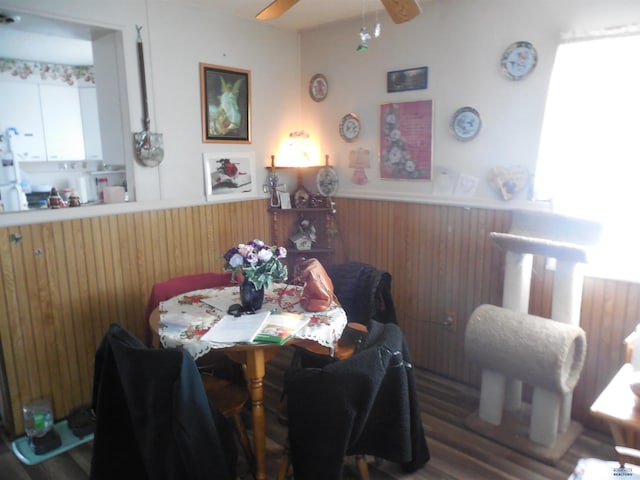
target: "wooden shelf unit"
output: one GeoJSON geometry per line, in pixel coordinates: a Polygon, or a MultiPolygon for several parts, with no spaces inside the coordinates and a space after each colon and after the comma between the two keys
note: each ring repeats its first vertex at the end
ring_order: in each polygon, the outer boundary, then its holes
{"type": "Polygon", "coordinates": [[[288,249],[286,262],[289,272],[289,281],[293,280],[295,262],[300,258],[318,258],[324,265],[332,263],[334,251],[333,236],[329,230],[329,226],[335,221],[333,217],[333,209],[329,207],[317,207],[284,209],[277,207],[267,207],[271,217],[271,224],[272,244],[281,245],[288,249]],[[289,237],[295,233],[301,221],[307,219],[316,228],[317,241],[313,243],[312,248],[307,250],[299,250],[295,248],[289,237]]]}

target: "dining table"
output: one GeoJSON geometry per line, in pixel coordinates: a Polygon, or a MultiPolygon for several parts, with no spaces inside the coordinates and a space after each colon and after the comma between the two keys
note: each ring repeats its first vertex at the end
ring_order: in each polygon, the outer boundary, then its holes
{"type": "MultiPolygon", "coordinates": [[[[164,348],[183,348],[196,360],[214,350],[222,351],[231,359],[243,365],[250,396],[256,465],[255,478],[259,480],[266,479],[266,437],[263,384],[268,360],[277,354],[282,345],[271,343],[215,343],[201,338],[226,315],[231,305],[241,303],[238,285],[197,290],[185,293],[161,302],[149,317],[150,327],[157,336],[157,341],[164,348]]],[[[347,323],[347,315],[338,303],[334,302],[328,310],[320,312],[307,312],[300,303],[304,287],[282,283],[274,283],[265,290],[264,301],[260,311],[285,312],[299,313],[307,322],[285,345],[292,344],[316,353],[332,355],[347,323]]]]}

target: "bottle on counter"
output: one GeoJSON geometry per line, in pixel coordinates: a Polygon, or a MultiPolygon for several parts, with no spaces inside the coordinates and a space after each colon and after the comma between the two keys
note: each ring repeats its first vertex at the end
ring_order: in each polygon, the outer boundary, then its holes
{"type": "Polygon", "coordinates": [[[102,178],[97,178],[95,179],[96,183],[96,189],[99,203],[104,203],[104,188],[109,185],[108,184],[108,178],[104,177],[100,177],[102,178]]]}
{"type": "Polygon", "coordinates": [[[80,207],[81,205],[80,197],[77,191],[72,191],[69,197],[69,207],[80,207]]]}
{"type": "Polygon", "coordinates": [[[62,200],[58,193],[56,188],[52,187],[48,200],[48,204],[50,209],[56,209],[61,208],[62,204],[62,200]]]}
{"type": "Polygon", "coordinates": [[[70,196],[72,192],[73,191],[69,188],[66,188],[60,191],[59,193],[60,195],[62,200],[66,203],[68,204],[70,196]]]}

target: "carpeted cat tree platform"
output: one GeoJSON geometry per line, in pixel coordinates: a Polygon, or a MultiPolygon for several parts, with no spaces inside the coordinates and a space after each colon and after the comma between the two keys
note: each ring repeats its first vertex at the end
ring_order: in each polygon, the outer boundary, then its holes
{"type": "Polygon", "coordinates": [[[586,335],[579,325],[583,278],[580,266],[587,261],[588,246],[596,243],[600,235],[600,226],[593,222],[539,212],[514,212],[510,233],[491,233],[490,238],[506,252],[503,306],[481,305],[471,315],[465,333],[465,352],[468,361],[482,369],[480,408],[465,420],[467,427],[506,446],[548,463],[555,463],[562,457],[582,431],[582,426],[571,419],[572,392],[579,379],[586,353],[586,335]],[[556,259],[552,297],[551,319],[528,314],[533,254],[556,259]],[[523,382],[533,387],[532,403],[528,406],[522,400],[523,382]]]}

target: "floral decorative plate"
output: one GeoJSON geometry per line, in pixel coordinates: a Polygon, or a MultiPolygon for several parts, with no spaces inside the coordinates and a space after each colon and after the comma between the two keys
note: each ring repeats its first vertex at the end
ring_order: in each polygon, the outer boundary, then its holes
{"type": "Polygon", "coordinates": [[[352,142],[359,136],[361,128],[360,118],[355,113],[350,113],[343,116],[340,122],[339,127],[339,132],[342,138],[347,142],[352,142]]]}
{"type": "Polygon", "coordinates": [[[537,63],[537,52],[531,43],[524,41],[520,41],[512,44],[508,47],[504,53],[501,61],[502,71],[506,76],[512,80],[520,80],[530,73],[535,67],[537,63]]]}
{"type": "Polygon", "coordinates": [[[326,197],[333,196],[337,190],[339,181],[337,172],[333,167],[329,166],[325,166],[319,170],[316,179],[317,187],[320,194],[326,197]]]}
{"type": "Polygon", "coordinates": [[[328,82],[325,76],[321,74],[316,74],[312,76],[309,85],[309,93],[311,97],[314,101],[319,102],[325,99],[328,93],[328,82]]]}
{"type": "Polygon", "coordinates": [[[478,112],[473,107],[464,107],[459,109],[454,113],[451,124],[451,130],[456,138],[461,141],[469,141],[477,136],[481,127],[481,120],[478,112]]]}

